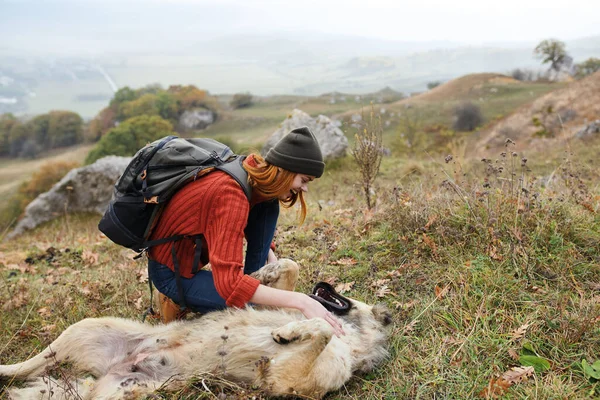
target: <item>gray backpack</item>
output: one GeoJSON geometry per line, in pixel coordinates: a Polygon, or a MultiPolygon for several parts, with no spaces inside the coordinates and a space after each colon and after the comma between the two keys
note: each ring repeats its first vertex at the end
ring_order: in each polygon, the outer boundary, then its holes
{"type": "MultiPolygon", "coordinates": [[[[251,197],[251,188],[247,180],[247,173],[242,166],[244,157],[234,154],[229,147],[213,139],[203,138],[184,139],[172,135],[150,143],[136,153],[115,186],[113,197],[98,226],[101,231],[115,243],[134,250],[141,254],[150,247],[187,238],[194,240],[196,245],[192,273],[197,272],[201,256],[202,242],[202,234],[189,237],[178,235],[152,240],[148,240],[163,207],[178,189],[196,178],[200,172],[208,168],[212,168],[226,172],[238,182],[244,191],[249,201],[251,197]]],[[[179,264],[173,248],[172,252],[176,276],[179,281],[179,264]]]]}

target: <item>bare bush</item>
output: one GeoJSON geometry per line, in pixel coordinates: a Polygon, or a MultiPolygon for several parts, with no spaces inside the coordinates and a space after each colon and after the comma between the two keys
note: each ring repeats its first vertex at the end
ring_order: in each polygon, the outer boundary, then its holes
{"type": "Polygon", "coordinates": [[[483,122],[483,117],[480,108],[476,105],[472,103],[468,102],[457,107],[454,112],[455,121],[453,127],[454,130],[459,131],[473,131],[477,127],[483,122]]]}
{"type": "Polygon", "coordinates": [[[383,153],[382,138],[383,131],[380,116],[375,113],[372,103],[369,119],[362,118],[356,132],[354,147],[352,154],[359,168],[363,190],[368,209],[371,210],[375,204],[372,187],[380,168],[383,153]]]}
{"type": "Polygon", "coordinates": [[[241,108],[250,107],[253,103],[253,96],[249,93],[239,93],[234,95],[232,101],[231,99],[230,105],[233,109],[237,109],[241,108]]]}

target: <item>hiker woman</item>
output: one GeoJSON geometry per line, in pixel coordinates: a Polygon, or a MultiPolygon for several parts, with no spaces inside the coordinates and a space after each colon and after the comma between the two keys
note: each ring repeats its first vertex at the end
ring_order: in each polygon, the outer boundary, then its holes
{"type": "Polygon", "coordinates": [[[277,261],[271,245],[279,213],[279,203],[288,208],[299,202],[301,206],[301,220],[306,217],[306,205],[303,197],[309,183],[323,174],[324,166],[321,150],[315,137],[308,128],[304,127],[292,131],[281,139],[268,153],[264,159],[259,154],[251,154],[243,162],[252,190],[251,203],[240,185],[227,172],[213,171],[184,186],[168,202],[153,232],[151,239],[182,235],[203,235],[201,243],[196,244],[191,239],[154,246],[149,251],[149,277],[160,293],[161,317],[164,323],[176,318],[181,304],[195,312],[203,313],[227,307],[242,307],[249,303],[299,309],[307,318],[322,317],[330,323],[338,335],[342,333],[339,323],[322,305],[305,294],[281,290],[265,286],[249,275],[269,262],[277,261]],[[192,268],[196,245],[202,246],[200,266],[210,263],[211,271],[201,269],[194,274],[192,268]],[[245,263],[243,257],[243,240],[245,236],[247,243],[245,263]]]}

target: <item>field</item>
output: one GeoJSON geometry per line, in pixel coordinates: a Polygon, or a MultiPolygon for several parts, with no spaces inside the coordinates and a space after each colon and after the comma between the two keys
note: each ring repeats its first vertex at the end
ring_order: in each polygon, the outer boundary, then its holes
{"type": "MultiPolygon", "coordinates": [[[[516,152],[512,142],[486,160],[476,153],[458,154],[443,148],[435,152],[396,153],[384,158],[374,188],[376,208],[366,209],[356,165],[351,156],[328,163],[324,176],[309,185],[309,216],[300,226],[294,209],[282,213],[276,236],[279,257],[293,258],[301,265],[300,290],[306,292],[318,281],[328,281],[345,295],[372,303],[383,302],[392,310],[394,321],[390,343],[391,357],[372,374],[354,378],[341,390],[326,397],[330,399],[445,399],[496,398],[525,399],[580,399],[600,397],[599,370],[591,366],[600,364],[600,169],[597,164],[600,139],[549,142],[543,152],[516,152]]],[[[139,318],[149,303],[146,268],[142,260],[132,260],[134,254],[116,246],[97,231],[97,215],[66,215],[16,239],[0,243],[0,302],[2,310],[0,333],[0,363],[11,363],[33,356],[69,325],[85,317],[116,316],[139,318]]],[[[293,108],[343,118],[360,111],[360,103],[331,104],[327,98],[291,97],[267,99],[248,109],[223,112],[223,119],[205,132],[208,136],[226,138],[242,147],[258,147],[293,108]]],[[[534,98],[558,87],[548,84],[471,83],[468,90],[455,95],[385,104],[382,117],[419,109],[423,125],[450,124],[452,106],[462,101],[482,98],[482,111],[491,125],[497,116],[510,114],[534,98]]],[[[265,397],[253,388],[225,383],[219,375],[201,376],[180,393],[157,393],[158,398],[202,398],[241,399],[265,397]]],[[[403,120],[396,115],[383,134],[386,146],[392,144],[403,120]]],[[[58,367],[57,373],[69,376],[68,364],[58,367]]],[[[353,137],[353,128],[347,128],[347,136],[353,137]]]]}

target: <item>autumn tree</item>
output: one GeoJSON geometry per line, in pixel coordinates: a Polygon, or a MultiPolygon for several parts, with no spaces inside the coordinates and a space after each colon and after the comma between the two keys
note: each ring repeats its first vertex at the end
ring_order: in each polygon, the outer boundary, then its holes
{"type": "Polygon", "coordinates": [[[539,43],[534,50],[534,54],[537,58],[541,59],[543,64],[550,64],[550,70],[557,72],[571,60],[566,51],[566,47],[564,43],[555,39],[547,39],[539,43]]]}
{"type": "Polygon", "coordinates": [[[95,118],[91,120],[84,134],[85,139],[86,141],[95,142],[99,140],[108,131],[115,126],[116,120],[116,112],[112,107],[107,107],[102,109],[95,118]]]}

